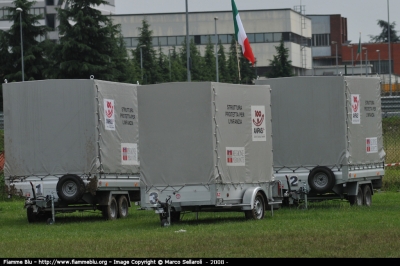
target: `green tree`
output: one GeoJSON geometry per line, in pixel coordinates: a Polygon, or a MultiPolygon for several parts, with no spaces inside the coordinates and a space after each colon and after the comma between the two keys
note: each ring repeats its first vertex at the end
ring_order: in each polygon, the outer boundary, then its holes
{"type": "MultiPolygon", "coordinates": [[[[10,73],[10,71],[14,69],[12,55],[9,51],[9,48],[8,41],[5,36],[5,32],[4,32],[0,30],[0,56],[1,60],[0,69],[0,83],[4,83],[3,82],[6,77],[6,75],[10,73]]],[[[21,74],[21,73],[22,72],[18,73],[21,74]]],[[[18,70],[13,70],[16,71],[18,70]]]]}
{"type": "Polygon", "coordinates": [[[240,47],[241,52],[240,61],[241,83],[242,84],[252,84],[254,79],[256,78],[255,69],[252,65],[252,63],[246,58],[243,55],[241,48],[240,47]]]}
{"type": "Polygon", "coordinates": [[[173,52],[170,54],[171,66],[171,81],[175,81],[182,82],[187,80],[187,70],[179,55],[176,50],[176,47],[174,46],[171,52],[173,52]]]}
{"type": "Polygon", "coordinates": [[[153,48],[152,39],[153,41],[152,35],[152,31],[149,24],[146,20],[142,20],[142,27],[138,28],[140,32],[138,40],[138,44],[136,49],[134,52],[134,57],[136,61],[139,66],[143,65],[143,68],[140,70],[143,71],[143,77],[142,84],[152,84],[160,82],[159,74],[157,70],[156,59],[156,54],[153,48]],[[142,50],[142,55],[140,54],[142,50]]]}
{"type": "MultiPolygon", "coordinates": [[[[195,44],[193,39],[190,39],[189,50],[190,48],[190,54],[191,80],[194,81],[204,81],[204,77],[203,73],[204,69],[204,60],[195,44]]],[[[183,45],[181,49],[180,55],[182,63],[184,68],[187,69],[186,66],[187,61],[186,58],[187,55],[186,50],[186,37],[184,41],[182,44],[183,45]]]]}
{"type": "Polygon", "coordinates": [[[270,70],[266,75],[268,78],[287,77],[293,76],[293,74],[291,60],[289,60],[289,49],[285,48],[283,38],[280,42],[280,45],[275,47],[277,53],[278,54],[273,56],[273,60],[270,60],[270,65],[271,69],[270,70]]]}
{"type": "Polygon", "coordinates": [[[205,49],[204,60],[203,79],[203,80],[208,81],[216,81],[216,63],[214,51],[215,47],[216,46],[211,43],[211,40],[210,35],[205,49]]]}
{"type": "Polygon", "coordinates": [[[157,68],[159,80],[157,82],[161,83],[169,81],[169,59],[162,51],[161,46],[159,46],[158,56],[157,61],[157,68]]]}
{"type": "Polygon", "coordinates": [[[40,39],[44,39],[48,29],[46,26],[39,26],[39,20],[44,18],[42,14],[36,15],[29,11],[35,5],[36,1],[20,0],[16,0],[12,3],[14,7],[7,7],[6,9],[9,14],[5,17],[13,24],[9,30],[2,32],[0,39],[2,65],[0,69],[2,80],[6,79],[9,81],[22,81],[21,43],[20,18],[22,22],[23,46],[24,80],[39,80],[45,78],[44,71],[48,65],[45,54],[46,42],[40,42],[40,39]],[[20,8],[22,9],[21,13],[15,9],[20,8]],[[10,54],[8,51],[10,48],[10,54]]]}
{"type": "Polygon", "coordinates": [[[229,83],[239,84],[239,74],[238,67],[240,66],[240,62],[238,65],[238,57],[237,46],[235,38],[233,37],[230,45],[229,52],[229,58],[227,64],[228,71],[230,74],[230,78],[229,83]]]}
{"type": "MultiPolygon", "coordinates": [[[[113,76],[113,80],[118,82],[135,83],[137,82],[138,74],[138,70],[136,69],[133,61],[129,60],[128,54],[122,34],[112,35],[109,37],[114,40],[111,41],[117,45],[112,46],[113,52],[112,51],[113,57],[112,59],[114,68],[111,70],[113,76]]],[[[111,27],[113,25],[108,25],[111,27]]],[[[120,32],[120,29],[117,30],[120,32]]]]}
{"type": "Polygon", "coordinates": [[[369,35],[370,39],[370,41],[375,43],[379,43],[384,42],[382,43],[388,42],[388,28],[389,28],[390,32],[390,41],[393,42],[398,42],[400,41],[400,37],[398,36],[397,35],[397,30],[396,32],[394,28],[395,28],[396,24],[395,22],[391,23],[389,27],[388,26],[388,22],[383,20],[378,20],[377,24],[380,28],[381,26],[382,31],[379,35],[373,36],[375,35],[369,35]]]}
{"type": "Polygon", "coordinates": [[[227,61],[225,53],[225,49],[221,42],[219,41],[218,59],[219,77],[219,81],[225,83],[231,82],[230,81],[230,74],[228,68],[227,61]]]}
{"type": "MultiPolygon", "coordinates": [[[[120,36],[120,32],[119,25],[113,25],[110,17],[104,15],[98,10],[92,7],[108,3],[103,0],[69,0],[70,6],[65,9],[58,9],[58,17],[60,21],[59,29],[60,37],[59,43],[55,48],[51,56],[54,65],[52,75],[54,78],[87,79],[92,75],[97,79],[116,81],[123,79],[122,75],[118,74],[116,68],[119,63],[114,61],[116,56],[117,60],[121,60],[121,50],[117,47],[121,44],[115,36],[120,36]]],[[[126,56],[125,60],[129,60],[126,56]]]]}

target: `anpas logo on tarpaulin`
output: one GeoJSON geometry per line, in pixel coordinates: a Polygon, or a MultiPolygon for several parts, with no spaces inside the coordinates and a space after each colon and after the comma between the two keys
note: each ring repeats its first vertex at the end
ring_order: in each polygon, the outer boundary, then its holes
{"type": "Polygon", "coordinates": [[[351,100],[352,118],[352,124],[360,124],[360,98],[359,94],[351,94],[351,100]]]}
{"type": "Polygon", "coordinates": [[[266,141],[266,136],[265,115],[265,106],[251,106],[252,129],[252,140],[255,141],[266,141]]]}
{"type": "Polygon", "coordinates": [[[104,106],[105,124],[105,129],[108,130],[115,130],[115,119],[114,104],[114,100],[108,99],[104,99],[104,106]]]}

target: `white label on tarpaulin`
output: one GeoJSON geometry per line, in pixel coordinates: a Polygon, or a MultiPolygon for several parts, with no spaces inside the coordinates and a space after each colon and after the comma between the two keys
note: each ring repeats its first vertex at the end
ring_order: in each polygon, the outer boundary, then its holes
{"type": "Polygon", "coordinates": [[[377,137],[373,137],[375,138],[366,138],[366,152],[369,153],[377,153],[378,151],[378,146],[377,137]]]}
{"type": "Polygon", "coordinates": [[[105,125],[105,129],[108,130],[115,130],[115,115],[114,100],[110,99],[104,99],[104,109],[105,125]]]}
{"type": "Polygon", "coordinates": [[[351,100],[352,118],[352,124],[360,124],[360,98],[359,94],[351,94],[351,100]]]}
{"type": "Polygon", "coordinates": [[[266,141],[266,136],[265,117],[266,119],[265,112],[265,106],[251,106],[251,110],[252,128],[252,140],[255,141],[266,141]]]}
{"type": "Polygon", "coordinates": [[[137,144],[135,143],[121,143],[121,165],[139,165],[138,157],[138,153],[137,144]]]}
{"type": "Polygon", "coordinates": [[[227,161],[226,161],[228,166],[245,166],[245,148],[243,147],[226,147],[226,155],[227,161]]]}

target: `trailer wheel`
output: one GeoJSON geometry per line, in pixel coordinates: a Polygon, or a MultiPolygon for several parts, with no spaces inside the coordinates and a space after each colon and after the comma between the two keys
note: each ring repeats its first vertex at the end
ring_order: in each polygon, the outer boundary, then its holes
{"type": "Polygon", "coordinates": [[[28,207],[27,210],[27,218],[29,223],[33,223],[37,221],[37,217],[38,218],[36,213],[33,212],[33,208],[32,207],[28,207]]]}
{"type": "Polygon", "coordinates": [[[112,196],[110,204],[108,206],[104,206],[102,211],[103,217],[107,220],[114,220],[116,219],[118,215],[118,211],[117,202],[114,196],[112,196]]]}
{"type": "Polygon", "coordinates": [[[56,187],[57,191],[57,193],[60,199],[68,203],[74,203],[81,199],[85,191],[85,187],[84,183],[81,178],[75,175],[66,175],[62,177],[61,177],[58,182],[56,187]]]}
{"type": "Polygon", "coordinates": [[[372,194],[371,189],[369,185],[364,185],[363,188],[363,201],[364,205],[370,207],[372,203],[372,194]]]}
{"type": "Polygon", "coordinates": [[[265,202],[263,197],[261,193],[259,192],[258,192],[255,197],[254,202],[254,206],[252,210],[245,211],[245,215],[246,219],[249,219],[260,220],[264,218],[265,210],[265,202]]]}
{"type": "Polygon", "coordinates": [[[349,201],[351,206],[362,206],[364,201],[363,199],[364,195],[363,194],[363,190],[361,186],[358,186],[358,190],[357,195],[355,195],[349,196],[349,201]]]}
{"type": "Polygon", "coordinates": [[[118,199],[118,218],[126,218],[128,216],[129,206],[128,201],[126,197],[127,196],[120,196],[118,199]]]}
{"type": "Polygon", "coordinates": [[[332,171],[328,168],[323,166],[318,166],[320,167],[315,167],[310,173],[308,177],[308,183],[311,189],[316,192],[321,194],[324,193],[328,192],[334,187],[335,183],[335,177],[332,171]]]}
{"type": "Polygon", "coordinates": [[[172,210],[171,215],[170,219],[171,217],[171,222],[179,222],[180,220],[180,216],[181,212],[179,211],[173,211],[172,210]]]}
{"type": "Polygon", "coordinates": [[[168,225],[168,223],[167,219],[162,219],[161,222],[161,227],[169,226],[168,225]]]}

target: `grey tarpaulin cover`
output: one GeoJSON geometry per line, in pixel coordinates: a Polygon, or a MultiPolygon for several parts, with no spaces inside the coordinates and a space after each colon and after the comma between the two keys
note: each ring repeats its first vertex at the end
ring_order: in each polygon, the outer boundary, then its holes
{"type": "Polygon", "coordinates": [[[172,83],[142,86],[138,87],[139,112],[141,116],[139,123],[140,133],[139,137],[141,161],[141,186],[195,185],[221,183],[253,183],[270,181],[273,175],[272,170],[272,151],[270,105],[270,93],[269,86],[261,86],[239,85],[205,82],[193,82],[189,83],[172,83]]]}
{"type": "Polygon", "coordinates": [[[139,173],[138,142],[137,85],[93,80],[53,80],[33,81],[3,84],[5,141],[5,176],[31,176],[62,175],[67,173],[80,175],[104,171],[104,173],[139,173]]]}
{"type": "Polygon", "coordinates": [[[341,77],[298,77],[258,80],[255,84],[267,84],[271,86],[272,94],[272,116],[274,159],[274,167],[294,167],[324,165],[328,166],[351,165],[384,162],[385,153],[383,149],[380,90],[380,79],[373,77],[341,77]]]}

